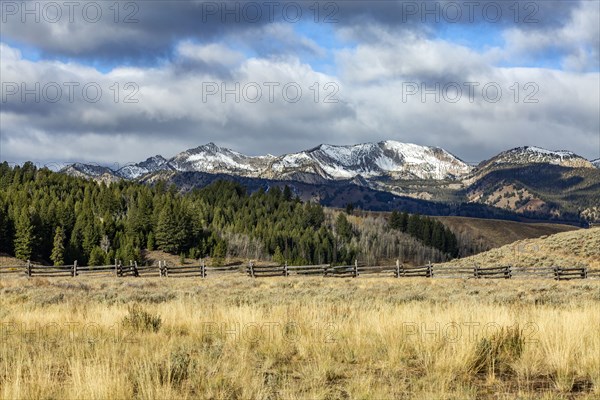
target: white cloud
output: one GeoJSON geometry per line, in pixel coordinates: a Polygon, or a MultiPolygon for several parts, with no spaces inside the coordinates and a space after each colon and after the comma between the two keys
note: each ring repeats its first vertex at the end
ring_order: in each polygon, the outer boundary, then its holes
{"type": "Polygon", "coordinates": [[[191,60],[204,62],[210,64],[220,64],[228,66],[233,66],[238,64],[244,59],[244,55],[241,53],[230,49],[222,44],[212,43],[204,45],[195,44],[189,41],[185,41],[178,44],[176,50],[176,54],[180,57],[191,60]]]}
{"type": "Polygon", "coordinates": [[[508,61],[523,58],[539,59],[544,57],[544,52],[558,51],[563,54],[562,61],[563,68],[575,71],[597,71],[600,67],[600,3],[596,1],[583,1],[577,7],[573,9],[566,23],[561,28],[551,28],[534,30],[530,29],[524,29],[518,26],[506,30],[503,35],[506,42],[502,57],[508,61]]]}
{"type": "MultiPolygon", "coordinates": [[[[488,68],[485,57],[465,47],[441,40],[430,39],[410,32],[404,32],[400,34],[387,30],[382,27],[370,25],[357,28],[363,36],[367,30],[372,38],[368,43],[360,44],[354,48],[339,50],[336,55],[336,60],[341,68],[343,79],[354,82],[367,82],[402,77],[435,77],[455,75],[462,75],[466,71],[482,71],[488,68]]],[[[345,37],[352,37],[350,33],[346,30],[345,37]]]]}

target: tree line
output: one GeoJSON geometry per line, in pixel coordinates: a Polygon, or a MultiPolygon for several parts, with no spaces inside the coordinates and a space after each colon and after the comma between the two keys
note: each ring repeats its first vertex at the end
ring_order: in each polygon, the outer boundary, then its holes
{"type": "Polygon", "coordinates": [[[452,231],[439,221],[433,218],[416,214],[409,215],[405,212],[393,211],[390,216],[389,223],[390,228],[399,230],[405,232],[421,241],[425,244],[439,250],[444,253],[448,254],[454,258],[458,256],[459,252],[458,240],[452,231]]]}
{"type": "MultiPolygon", "coordinates": [[[[211,257],[218,261],[228,256],[251,258],[266,258],[298,264],[325,263],[352,263],[363,251],[358,244],[362,242],[360,229],[355,228],[343,212],[329,219],[321,205],[310,202],[302,202],[288,187],[263,189],[250,193],[241,185],[226,181],[218,181],[206,187],[182,194],[175,187],[159,182],[152,186],[126,181],[105,184],[37,168],[32,163],[11,167],[5,162],[0,165],[0,251],[23,260],[29,259],[61,265],[77,261],[83,265],[111,264],[114,259],[142,261],[144,250],[157,250],[192,258],[211,257]]],[[[440,227],[419,217],[418,229],[412,227],[403,231],[448,254],[452,251],[450,235],[444,229],[440,245],[440,227]]]]}

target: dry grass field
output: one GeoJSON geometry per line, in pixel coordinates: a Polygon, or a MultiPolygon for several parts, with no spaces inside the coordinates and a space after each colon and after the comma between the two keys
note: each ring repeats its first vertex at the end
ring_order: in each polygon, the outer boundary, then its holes
{"type": "Polygon", "coordinates": [[[555,282],[550,280],[518,281],[403,279],[370,277],[350,279],[296,277],[253,279],[239,276],[211,277],[202,280],[186,278],[53,278],[8,278],[0,280],[0,399],[184,399],[188,398],[235,399],[389,399],[600,399],[600,281],[555,282]]]}

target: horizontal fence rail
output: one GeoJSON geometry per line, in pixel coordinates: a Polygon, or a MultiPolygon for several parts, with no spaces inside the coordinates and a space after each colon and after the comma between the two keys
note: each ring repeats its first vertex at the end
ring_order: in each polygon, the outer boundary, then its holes
{"type": "Polygon", "coordinates": [[[600,279],[600,269],[592,269],[582,266],[514,267],[510,265],[483,267],[476,265],[469,267],[464,266],[456,267],[429,264],[418,266],[408,266],[397,260],[395,265],[365,265],[355,261],[353,265],[334,265],[330,264],[310,265],[264,264],[258,265],[252,260],[245,267],[240,263],[226,265],[208,266],[201,259],[197,263],[185,265],[171,265],[164,261],[159,261],[158,265],[138,266],[137,262],[131,261],[126,265],[116,259],[113,265],[81,266],[75,261],[72,265],[48,266],[34,264],[29,261],[25,265],[0,266],[0,277],[22,276],[33,277],[77,277],[81,276],[98,277],[106,276],[123,277],[158,277],[205,278],[211,276],[222,276],[228,274],[243,274],[255,278],[267,277],[312,276],[354,278],[364,275],[388,276],[398,278],[501,279],[553,279],[559,281],[581,279],[600,279]]]}

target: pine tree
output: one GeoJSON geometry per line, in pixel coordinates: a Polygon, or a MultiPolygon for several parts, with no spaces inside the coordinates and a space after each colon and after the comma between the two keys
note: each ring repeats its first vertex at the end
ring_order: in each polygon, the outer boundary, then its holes
{"type": "MultiPolygon", "coordinates": [[[[4,206],[0,201],[0,237],[3,240],[0,240],[0,252],[12,253],[12,247],[14,240],[12,236],[11,223],[12,221],[9,219],[7,211],[6,211],[4,206]]],[[[4,166],[5,163],[0,164],[0,165],[4,166]]]]}
{"type": "Polygon", "coordinates": [[[345,208],[346,212],[346,214],[351,215],[353,214],[354,210],[354,204],[352,203],[347,203],[345,208]]]}
{"type": "Polygon", "coordinates": [[[292,200],[292,192],[289,186],[287,185],[285,185],[283,192],[283,200],[287,202],[292,200]]]}
{"type": "Polygon", "coordinates": [[[419,239],[421,238],[422,231],[420,215],[414,214],[408,218],[407,228],[407,232],[412,236],[419,239]]]}
{"type": "Polygon", "coordinates": [[[400,229],[402,224],[401,215],[398,211],[394,210],[391,214],[389,220],[389,225],[391,229],[400,229]]]}
{"type": "Polygon", "coordinates": [[[224,262],[223,260],[226,255],[227,251],[227,245],[225,241],[220,239],[219,239],[216,245],[213,249],[212,257],[214,258],[213,265],[216,266],[222,266],[224,262]]]}
{"type": "Polygon", "coordinates": [[[159,250],[171,253],[175,253],[180,249],[175,238],[179,229],[174,218],[173,213],[170,207],[164,206],[159,215],[156,237],[156,244],[159,250]]]}
{"type": "Polygon", "coordinates": [[[149,232],[147,239],[147,248],[149,251],[153,251],[155,248],[155,237],[153,231],[149,232]]]}
{"type": "Polygon", "coordinates": [[[65,236],[62,228],[60,226],[56,228],[53,243],[53,247],[52,252],[50,258],[53,262],[55,266],[61,265],[65,265],[64,257],[65,249],[64,244],[65,240],[65,236]]]}
{"type": "Polygon", "coordinates": [[[223,258],[226,256],[227,248],[226,242],[222,240],[219,240],[213,250],[213,257],[219,258],[223,258]]]}
{"type": "Polygon", "coordinates": [[[402,232],[406,232],[408,228],[408,222],[409,216],[407,212],[403,212],[400,217],[399,228],[402,232]]]}
{"type": "Polygon", "coordinates": [[[88,265],[95,266],[99,266],[107,264],[106,259],[107,253],[105,253],[99,246],[95,246],[92,250],[89,258],[88,265]]]}
{"type": "Polygon", "coordinates": [[[337,218],[335,226],[338,236],[344,241],[350,241],[353,235],[352,225],[348,221],[346,217],[343,213],[339,213],[337,218]]]}
{"type": "Polygon", "coordinates": [[[280,247],[278,246],[277,246],[274,253],[273,257],[273,261],[274,261],[280,264],[283,264],[285,261],[283,254],[280,247]]]}
{"type": "Polygon", "coordinates": [[[33,250],[33,243],[34,239],[33,234],[33,225],[30,219],[30,216],[27,208],[23,208],[17,221],[14,243],[15,253],[16,257],[22,260],[27,260],[31,258],[33,250]]]}

